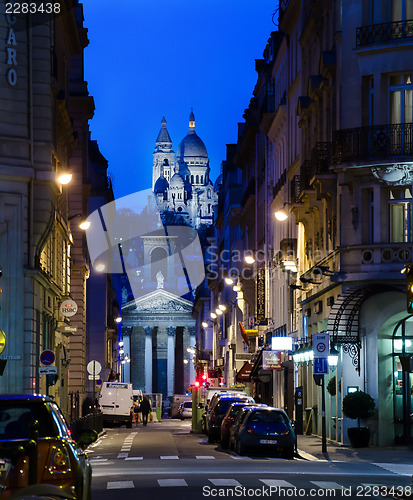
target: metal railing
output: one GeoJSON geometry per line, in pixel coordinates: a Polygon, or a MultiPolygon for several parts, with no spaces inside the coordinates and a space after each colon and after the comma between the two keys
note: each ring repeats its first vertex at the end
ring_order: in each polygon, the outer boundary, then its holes
{"type": "Polygon", "coordinates": [[[405,20],[401,21],[391,22],[359,27],[356,31],[356,47],[361,47],[395,41],[406,40],[413,38],[413,20],[405,20]]]}
{"type": "Polygon", "coordinates": [[[70,424],[70,429],[74,440],[77,441],[80,435],[83,430],[94,430],[99,433],[103,430],[103,412],[98,410],[93,413],[88,414],[83,417],[73,420],[70,424]]]}
{"type": "Polygon", "coordinates": [[[413,123],[399,123],[397,124],[376,125],[372,126],[340,130],[333,133],[333,148],[332,163],[338,163],[365,160],[374,160],[395,157],[411,156],[413,153],[413,123]]]}

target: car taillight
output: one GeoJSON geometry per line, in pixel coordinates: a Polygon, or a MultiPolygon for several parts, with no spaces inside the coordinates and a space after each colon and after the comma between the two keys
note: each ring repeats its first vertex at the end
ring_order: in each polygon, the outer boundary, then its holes
{"type": "Polygon", "coordinates": [[[247,427],[246,429],[247,433],[251,434],[255,434],[255,432],[254,428],[250,427],[247,427]]]}
{"type": "Polygon", "coordinates": [[[70,463],[70,459],[67,450],[64,446],[55,446],[52,450],[51,458],[49,464],[49,472],[52,474],[65,473],[71,470],[70,463]]]}
{"type": "Polygon", "coordinates": [[[290,431],[289,429],[286,429],[282,431],[281,434],[282,435],[287,435],[291,432],[290,431]]]}

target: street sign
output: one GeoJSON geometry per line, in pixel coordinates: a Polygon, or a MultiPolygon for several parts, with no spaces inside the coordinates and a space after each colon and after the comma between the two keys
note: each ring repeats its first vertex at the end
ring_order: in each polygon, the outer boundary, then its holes
{"type": "Polygon", "coordinates": [[[319,375],[328,374],[329,372],[328,359],[325,357],[317,357],[319,358],[314,358],[313,367],[313,372],[315,375],[319,375]]]}
{"type": "Polygon", "coordinates": [[[53,351],[49,350],[44,350],[40,355],[40,361],[44,366],[48,366],[52,365],[55,361],[55,354],[53,351]]]}
{"type": "Polygon", "coordinates": [[[53,374],[57,374],[57,367],[55,366],[43,366],[39,367],[39,374],[41,375],[46,374],[44,375],[53,374]]]}
{"type": "Polygon", "coordinates": [[[0,329],[0,354],[4,351],[6,344],[6,335],[4,331],[0,329]]]}
{"type": "Polygon", "coordinates": [[[102,369],[102,367],[100,363],[96,360],[93,360],[89,362],[87,366],[87,370],[90,375],[99,375],[102,369]]]}
{"type": "Polygon", "coordinates": [[[329,348],[329,334],[313,334],[312,338],[314,358],[326,358],[330,355],[329,348]]]}
{"type": "Polygon", "coordinates": [[[60,326],[60,331],[63,333],[76,333],[77,331],[77,327],[74,327],[67,325],[63,326],[60,326]]]}
{"type": "Polygon", "coordinates": [[[94,380],[98,381],[99,379],[99,375],[88,375],[88,379],[90,380],[94,380]]]}
{"type": "Polygon", "coordinates": [[[102,379],[99,378],[96,382],[96,386],[101,386],[103,382],[102,379]]]}

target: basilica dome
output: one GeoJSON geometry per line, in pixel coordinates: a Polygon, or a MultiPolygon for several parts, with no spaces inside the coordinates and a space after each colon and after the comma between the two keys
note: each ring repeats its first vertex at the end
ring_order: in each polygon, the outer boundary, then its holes
{"type": "Polygon", "coordinates": [[[175,173],[172,177],[170,181],[169,187],[172,188],[184,188],[185,185],[184,180],[181,174],[177,173],[175,173]]]}
{"type": "Polygon", "coordinates": [[[156,194],[161,193],[165,193],[167,190],[169,186],[168,182],[164,176],[160,176],[157,180],[154,186],[154,193],[156,194]]]}
{"type": "Polygon", "coordinates": [[[196,134],[195,129],[195,118],[192,109],[189,119],[189,132],[181,142],[178,147],[176,155],[177,159],[184,160],[188,158],[201,158],[208,159],[207,151],[204,143],[200,137],[196,134]]]}

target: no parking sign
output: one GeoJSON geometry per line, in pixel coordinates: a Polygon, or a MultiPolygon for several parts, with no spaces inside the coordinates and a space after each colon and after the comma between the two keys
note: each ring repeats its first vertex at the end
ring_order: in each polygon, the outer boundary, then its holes
{"type": "Polygon", "coordinates": [[[312,338],[313,342],[313,348],[314,358],[326,358],[330,355],[329,344],[329,334],[313,334],[312,338]]]}

